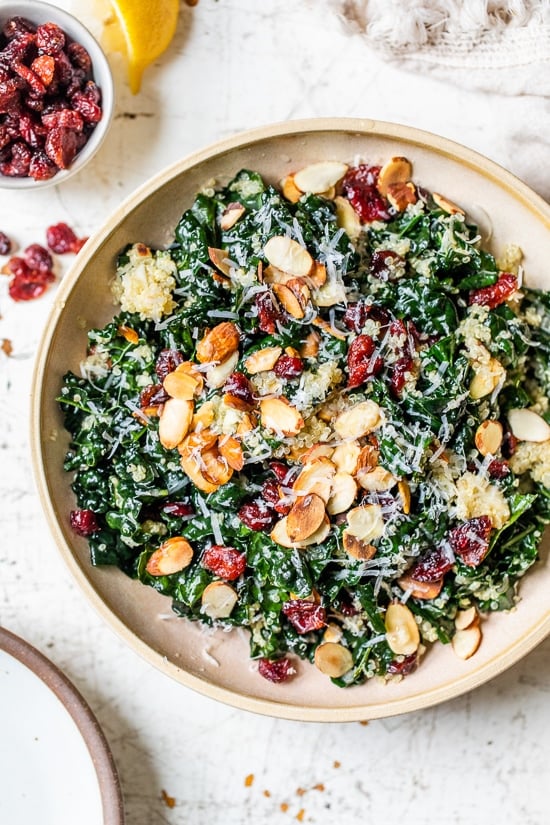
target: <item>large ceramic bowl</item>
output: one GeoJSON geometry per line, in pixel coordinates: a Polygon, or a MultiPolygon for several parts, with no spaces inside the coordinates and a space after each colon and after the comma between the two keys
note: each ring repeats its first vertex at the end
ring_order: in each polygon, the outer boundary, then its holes
{"type": "Polygon", "coordinates": [[[302,663],[300,677],[283,684],[271,684],[260,677],[248,661],[248,640],[242,632],[212,634],[184,619],[165,619],[171,612],[169,599],[112,568],[93,568],[89,562],[87,542],[71,533],[67,513],[75,506],[68,476],[61,467],[68,442],[56,400],[64,372],[77,367],[85,352],[87,328],[105,324],[114,313],[109,287],[118,251],[137,240],[157,247],[168,244],[182,211],[190,206],[197,189],[214,178],[225,181],[243,167],[259,170],[269,181],[276,183],[284,174],[320,159],[352,161],[359,156],[377,164],[394,155],[405,155],[413,162],[415,181],[469,208],[496,250],[513,241],[524,249],[528,283],[550,289],[547,259],[550,236],[550,207],[508,172],[466,148],[415,129],[367,120],[338,119],[288,123],[257,130],[226,140],[177,163],[143,186],[117,210],[81,251],[71,273],[63,281],[39,351],[34,380],[32,436],[35,467],[42,502],[59,549],[84,593],[116,632],[153,665],[183,684],[208,696],[251,711],[293,719],[346,721],[388,716],[430,706],[473,689],[519,660],[550,632],[550,566],[547,551],[521,584],[521,601],[516,612],[492,615],[484,624],[484,641],[476,654],[466,662],[456,657],[449,646],[434,645],[416,672],[397,684],[384,685],[373,680],[362,686],[344,690],[337,687],[311,665],[302,663]]]}

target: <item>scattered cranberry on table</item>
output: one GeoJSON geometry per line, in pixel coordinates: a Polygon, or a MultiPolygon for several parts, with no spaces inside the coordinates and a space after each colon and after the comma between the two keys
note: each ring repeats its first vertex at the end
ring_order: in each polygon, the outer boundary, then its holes
{"type": "Polygon", "coordinates": [[[101,91],[94,81],[91,58],[84,46],[72,40],[56,23],[48,22],[37,26],[23,17],[15,16],[6,21],[0,33],[0,175],[12,177],[30,177],[38,181],[51,179],[61,169],[68,169],[102,117],[101,91]]]}

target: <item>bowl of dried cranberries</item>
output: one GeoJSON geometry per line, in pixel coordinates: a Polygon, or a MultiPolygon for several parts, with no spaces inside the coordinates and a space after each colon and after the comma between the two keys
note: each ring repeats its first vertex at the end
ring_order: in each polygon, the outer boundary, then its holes
{"type": "Polygon", "coordinates": [[[107,59],[99,44],[83,24],[70,14],[52,5],[34,1],[3,3],[0,12],[0,187],[12,189],[35,188],[60,183],[80,170],[94,155],[106,136],[113,113],[113,80],[107,59]]]}

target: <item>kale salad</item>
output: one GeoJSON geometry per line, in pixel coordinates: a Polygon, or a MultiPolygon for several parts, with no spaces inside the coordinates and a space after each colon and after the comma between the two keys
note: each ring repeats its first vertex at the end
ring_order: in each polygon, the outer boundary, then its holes
{"type": "Polygon", "coordinates": [[[170,598],[174,614],[209,626],[247,628],[259,676],[278,683],[297,676],[306,659],[342,688],[376,677],[391,680],[411,674],[433,642],[448,643],[463,660],[475,654],[482,640],[482,624],[492,611],[510,610],[518,600],[518,581],[537,560],[541,536],[550,519],[550,296],[524,286],[521,248],[510,245],[493,257],[462,207],[414,182],[410,160],[394,156],[381,165],[314,162],[271,186],[256,171],[242,170],[226,185],[204,187],[178,223],[169,249],[152,249],[138,241],[120,252],[111,287],[119,313],[104,328],[91,330],[80,374],[66,374],[59,399],[71,441],[64,467],[71,474],[76,507],[68,516],[75,532],[88,538],[92,565],[113,565],[170,598]]]}

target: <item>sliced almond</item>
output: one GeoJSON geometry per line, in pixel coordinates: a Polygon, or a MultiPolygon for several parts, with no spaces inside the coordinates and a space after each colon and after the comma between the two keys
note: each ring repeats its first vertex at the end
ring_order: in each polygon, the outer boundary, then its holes
{"type": "Polygon", "coordinates": [[[520,441],[536,442],[538,443],[546,441],[550,438],[550,427],[546,421],[538,414],[528,409],[522,408],[509,410],[507,414],[508,422],[513,435],[520,441]]]}
{"type": "Polygon", "coordinates": [[[398,585],[406,592],[410,591],[410,594],[415,598],[426,600],[436,598],[439,594],[443,585],[443,578],[438,579],[430,582],[424,582],[416,580],[410,576],[404,575],[397,580],[398,585]]]}
{"type": "Polygon", "coordinates": [[[312,493],[307,495],[299,497],[292,506],[286,518],[287,519],[286,528],[290,540],[294,543],[306,540],[318,530],[325,518],[325,504],[323,500],[315,494],[312,493]]]}
{"type": "Polygon", "coordinates": [[[201,461],[197,457],[181,456],[180,461],[182,469],[195,486],[204,493],[209,494],[214,492],[218,489],[219,485],[212,482],[205,477],[201,469],[201,461]]]}
{"type": "Polygon", "coordinates": [[[453,637],[451,642],[454,653],[461,659],[466,660],[470,658],[478,650],[482,637],[481,627],[475,623],[463,629],[457,630],[453,637]]]}
{"type": "Polygon", "coordinates": [[[168,539],[157,548],[150,557],[146,566],[146,571],[153,576],[164,576],[173,574],[179,572],[189,566],[193,558],[193,550],[187,539],[177,536],[168,539]]]}
{"type": "Polygon", "coordinates": [[[222,581],[213,581],[205,587],[201,599],[201,612],[213,619],[229,618],[238,600],[238,595],[234,588],[222,581]]]}
{"type": "Polygon", "coordinates": [[[327,457],[320,457],[308,462],[300,472],[293,484],[293,492],[298,495],[302,496],[310,493],[314,493],[327,503],[331,495],[332,487],[332,481],[336,471],[335,465],[327,457]]]}
{"type": "Polygon", "coordinates": [[[254,429],[256,426],[256,418],[254,414],[245,413],[242,417],[237,427],[236,435],[242,436],[254,429]]]}
{"type": "Polygon", "coordinates": [[[384,164],[380,170],[377,182],[377,189],[383,196],[387,196],[389,187],[394,184],[404,184],[410,181],[412,174],[412,165],[409,160],[403,157],[393,157],[384,164]]]}
{"type": "Polygon", "coordinates": [[[384,522],[381,505],[376,504],[366,504],[354,508],[348,511],[347,516],[347,531],[352,535],[364,541],[369,542],[382,536],[384,531],[384,522]]]}
{"type": "Polygon", "coordinates": [[[326,266],[318,261],[314,261],[314,265],[312,270],[308,276],[308,281],[313,287],[317,289],[321,287],[326,283],[327,277],[327,273],[326,266]]]}
{"type": "Polygon", "coordinates": [[[226,359],[214,366],[209,367],[205,375],[206,384],[212,389],[217,389],[223,386],[237,365],[239,358],[239,353],[236,351],[226,359]]]}
{"type": "Polygon", "coordinates": [[[388,471],[382,467],[379,466],[368,472],[360,470],[356,474],[357,481],[362,488],[370,492],[381,492],[389,490],[397,483],[397,479],[388,471]]]}
{"type": "Polygon", "coordinates": [[[505,370],[501,363],[492,356],[486,364],[477,363],[472,365],[474,369],[475,373],[469,388],[469,393],[472,398],[477,400],[490,394],[496,389],[501,381],[505,376],[505,370]]]}
{"type": "Polygon", "coordinates": [[[388,185],[387,198],[390,203],[398,212],[402,212],[406,209],[408,205],[413,204],[417,202],[416,186],[410,181],[406,183],[396,183],[388,185]]]}
{"type": "Polygon", "coordinates": [[[316,358],[319,354],[319,345],[321,342],[320,334],[314,330],[312,330],[300,347],[300,356],[303,358],[316,358]]]}
{"type": "Polygon", "coordinates": [[[267,347],[257,350],[247,357],[244,362],[245,368],[249,374],[253,375],[273,369],[282,352],[282,348],[278,346],[274,347],[267,347]]]}
{"type": "Polygon", "coordinates": [[[213,423],[215,416],[215,409],[213,401],[210,400],[203,403],[199,409],[194,413],[191,428],[193,430],[207,428],[213,423]]]}
{"type": "Polygon", "coordinates": [[[300,541],[293,541],[289,535],[287,517],[282,518],[275,526],[270,535],[271,539],[278,544],[287,548],[296,548],[301,549],[314,544],[320,543],[326,539],[330,531],[330,520],[325,516],[319,528],[307,538],[300,541]]]}
{"type": "Polygon", "coordinates": [[[307,283],[308,279],[297,277],[298,278],[293,278],[286,282],[286,286],[291,289],[299,301],[302,308],[306,308],[311,298],[311,291],[307,283]]]}
{"type": "Polygon", "coordinates": [[[296,408],[290,404],[286,398],[282,397],[278,398],[265,398],[260,401],[260,418],[262,426],[277,433],[281,433],[286,436],[295,436],[304,426],[304,420],[296,408]]]}
{"type": "Polygon", "coordinates": [[[335,420],[333,426],[334,430],[341,438],[352,439],[356,440],[371,432],[377,428],[381,422],[381,411],[379,406],[374,401],[366,400],[355,405],[349,409],[339,414],[335,420]]]}
{"type": "Polygon", "coordinates": [[[318,193],[320,198],[321,197],[328,200],[333,200],[336,194],[336,188],[337,187],[333,186],[323,192],[319,193],[318,193]]]}
{"type": "Polygon", "coordinates": [[[305,305],[302,301],[300,296],[298,295],[286,284],[275,283],[272,286],[273,291],[277,298],[277,299],[289,315],[296,319],[302,319],[305,315],[305,305]]]}
{"type": "Polygon", "coordinates": [[[333,337],[344,341],[348,339],[345,333],[339,330],[326,320],[320,317],[321,316],[317,316],[312,319],[311,323],[320,329],[333,337]]]}
{"type": "Polygon", "coordinates": [[[224,435],[218,439],[218,449],[220,454],[227,462],[232,469],[238,472],[244,467],[244,456],[241,444],[235,437],[228,435],[224,435]]]}
{"type": "Polygon", "coordinates": [[[343,635],[343,631],[341,627],[334,622],[329,622],[323,634],[323,642],[328,643],[338,643],[342,639],[343,635]]]}
{"type": "Polygon", "coordinates": [[[377,548],[373,545],[358,538],[345,529],[342,534],[343,547],[347,554],[354,559],[361,561],[367,561],[373,558],[377,552],[377,548]]]}
{"type": "Polygon", "coordinates": [[[290,174],[280,181],[280,187],[285,198],[292,203],[297,203],[304,193],[296,186],[293,174],[290,174]]]}
{"type": "Polygon", "coordinates": [[[163,406],[159,421],[159,439],[162,445],[166,449],[172,449],[178,446],[183,440],[189,431],[193,419],[194,405],[193,401],[174,398],[170,398],[163,406]]]}
{"type": "Polygon", "coordinates": [[[272,265],[264,266],[262,273],[262,282],[269,285],[276,284],[285,284],[294,277],[292,274],[284,271],[272,265]]]}
{"type": "Polygon", "coordinates": [[[217,325],[207,332],[197,345],[196,352],[197,360],[201,363],[220,362],[224,361],[238,350],[240,339],[240,334],[238,329],[234,323],[226,321],[217,325]]]}
{"type": "Polygon", "coordinates": [[[334,200],[336,211],[337,223],[339,227],[344,229],[351,241],[356,241],[361,233],[361,222],[357,213],[347,198],[338,195],[334,200]]]}
{"type": "Polygon", "coordinates": [[[454,623],[457,630],[463,630],[469,627],[473,624],[479,622],[479,615],[474,604],[468,608],[457,612],[454,623]]]}
{"type": "Polygon", "coordinates": [[[465,213],[463,209],[452,201],[438,193],[432,192],[432,197],[437,206],[444,211],[449,214],[460,214],[464,215],[465,213]]]}
{"type": "Polygon", "coordinates": [[[304,193],[322,194],[337,184],[345,175],[349,167],[344,163],[337,161],[323,161],[310,164],[294,174],[294,185],[304,193]]]}
{"type": "Polygon", "coordinates": [[[357,484],[353,477],[349,474],[344,472],[338,472],[333,476],[332,484],[331,495],[327,503],[327,510],[330,515],[334,515],[345,512],[352,506],[357,494],[357,484]]]}
{"type": "Polygon", "coordinates": [[[231,267],[228,261],[228,254],[226,250],[212,247],[208,247],[208,252],[210,260],[215,267],[228,279],[230,276],[231,267]]]}
{"type": "Polygon", "coordinates": [[[358,468],[359,458],[362,452],[361,448],[358,441],[349,441],[341,444],[336,447],[332,455],[332,460],[339,472],[348,473],[354,476],[358,468]]]}
{"type": "Polygon", "coordinates": [[[191,371],[193,370],[188,366],[192,362],[187,362],[181,364],[164,378],[163,385],[166,392],[173,398],[178,398],[184,400],[193,400],[195,396],[199,395],[202,390],[204,383],[203,379],[200,373],[191,371]]]}
{"type": "Polygon", "coordinates": [[[304,465],[318,458],[325,457],[330,459],[334,449],[331,445],[323,443],[317,443],[306,449],[300,456],[299,462],[304,465]]]}
{"type": "Polygon", "coordinates": [[[231,229],[246,212],[246,208],[239,202],[231,202],[224,210],[220,219],[220,228],[224,231],[231,229]]]}
{"type": "Polygon", "coordinates": [[[183,470],[198,489],[208,494],[214,492],[218,489],[219,484],[215,483],[211,480],[205,477],[203,470],[205,465],[203,457],[204,453],[213,448],[216,443],[218,436],[207,429],[190,433],[184,441],[179,445],[178,449],[180,453],[180,463],[183,470]]]}
{"type": "Polygon", "coordinates": [[[295,240],[285,235],[273,236],[268,240],[264,248],[264,254],[270,264],[284,271],[292,274],[296,277],[304,277],[308,275],[312,269],[314,261],[309,252],[295,240]]]}
{"type": "Polygon", "coordinates": [[[324,642],[316,648],[314,656],[314,662],[317,668],[324,674],[332,678],[339,678],[349,671],[353,666],[353,658],[349,649],[338,643],[332,642],[324,642]]]}
{"type": "Polygon", "coordinates": [[[318,289],[315,289],[312,294],[312,300],[317,307],[331,307],[346,301],[346,291],[343,283],[336,280],[330,280],[318,289]]]}
{"type": "Polygon", "coordinates": [[[378,448],[371,444],[367,444],[361,449],[357,460],[356,473],[369,473],[379,466],[379,452],[378,448]]]}
{"type": "Polygon", "coordinates": [[[220,452],[216,446],[201,453],[200,460],[200,469],[201,473],[205,479],[218,487],[227,483],[233,475],[233,468],[225,457],[220,452]]]}
{"type": "Polygon", "coordinates": [[[132,344],[137,344],[139,341],[139,335],[136,330],[132,328],[125,325],[120,325],[116,332],[128,342],[132,344]]]}
{"type": "Polygon", "coordinates": [[[411,507],[411,494],[410,487],[408,483],[405,479],[398,480],[398,493],[401,499],[402,506],[403,512],[406,516],[410,513],[411,507]]]}
{"type": "Polygon", "coordinates": [[[503,440],[503,428],[499,421],[490,419],[482,422],[477,429],[475,435],[475,444],[478,450],[483,456],[494,455],[498,452],[503,440]]]}
{"type": "Polygon", "coordinates": [[[385,618],[386,636],[387,642],[391,650],[397,655],[402,655],[407,656],[413,654],[417,650],[420,643],[420,636],[419,629],[414,616],[410,609],[405,605],[398,602],[394,602],[388,606],[385,618]]]}

